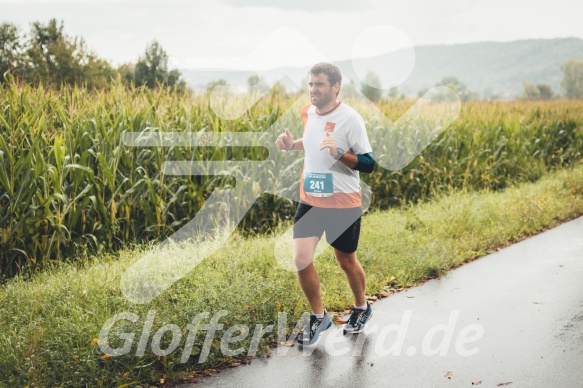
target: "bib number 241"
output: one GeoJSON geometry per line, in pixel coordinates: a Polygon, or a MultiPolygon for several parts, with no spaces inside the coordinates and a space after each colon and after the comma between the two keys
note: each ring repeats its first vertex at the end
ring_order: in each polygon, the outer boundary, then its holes
{"type": "Polygon", "coordinates": [[[324,197],[333,196],[333,180],[332,173],[306,173],[304,179],[304,191],[311,196],[324,197]]]}

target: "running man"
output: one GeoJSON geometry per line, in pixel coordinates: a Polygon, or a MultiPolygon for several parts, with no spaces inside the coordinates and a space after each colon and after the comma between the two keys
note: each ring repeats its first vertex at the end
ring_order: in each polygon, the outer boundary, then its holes
{"type": "Polygon", "coordinates": [[[332,64],[320,63],[313,66],[309,73],[309,88],[311,103],[302,109],[302,119],[304,124],[303,137],[295,141],[288,129],[276,139],[276,146],[283,151],[304,151],[305,155],[300,192],[300,201],[294,219],[294,259],[300,285],[311,307],[310,323],[298,337],[298,342],[308,346],[314,344],[321,333],[332,325],[331,318],[323,307],[320,291],[320,280],[313,262],[317,244],[325,230],[327,242],[334,248],[335,256],[346,277],[354,296],[353,312],[344,328],[344,333],[359,333],[364,330],[365,324],[372,314],[372,310],[365,297],[365,274],[357,258],[356,252],[359,240],[362,206],[359,172],[370,173],[374,168],[374,161],[364,122],[359,113],[338,99],[342,78],[340,70],[332,64]]]}

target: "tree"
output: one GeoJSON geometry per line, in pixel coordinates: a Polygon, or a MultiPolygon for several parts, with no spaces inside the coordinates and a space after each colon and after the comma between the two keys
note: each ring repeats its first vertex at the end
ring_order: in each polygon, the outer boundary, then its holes
{"type": "Polygon", "coordinates": [[[389,90],[388,94],[387,94],[389,98],[393,99],[397,99],[399,96],[398,88],[396,87],[394,87],[390,89],[389,90]]]}
{"type": "Polygon", "coordinates": [[[421,89],[417,92],[418,97],[421,97],[426,94],[429,90],[429,88],[425,87],[421,89]]]}
{"type": "Polygon", "coordinates": [[[358,89],[355,83],[351,80],[351,81],[341,85],[340,95],[344,98],[357,98],[361,96],[362,95],[360,91],[358,89]]]}
{"type": "Polygon", "coordinates": [[[528,81],[524,81],[523,84],[524,94],[519,98],[527,100],[549,100],[553,98],[553,92],[551,86],[547,84],[535,84],[528,81]]]}
{"type": "Polygon", "coordinates": [[[0,26],[0,84],[4,81],[3,75],[9,70],[14,73],[19,71],[22,65],[23,55],[22,51],[23,49],[23,45],[21,39],[21,34],[17,26],[10,23],[2,23],[0,26]]]}
{"type": "Polygon", "coordinates": [[[155,88],[159,85],[176,86],[183,88],[186,84],[180,80],[181,74],[179,70],[175,69],[168,71],[168,57],[166,52],[158,42],[155,40],[147,46],[144,55],[140,57],[135,66],[134,80],[137,87],[144,85],[151,89],[155,88]]]}
{"type": "Polygon", "coordinates": [[[583,99],[583,61],[570,60],[564,64],[561,68],[563,72],[563,79],[561,85],[565,90],[565,94],[567,98],[572,99],[583,99]]]}
{"type": "Polygon", "coordinates": [[[539,88],[540,98],[543,100],[548,100],[553,99],[554,95],[554,93],[551,86],[547,84],[537,84],[538,90],[539,88]]]}
{"type": "Polygon", "coordinates": [[[216,80],[210,81],[207,85],[207,91],[210,92],[216,87],[218,86],[221,87],[229,87],[229,86],[226,80],[222,79],[218,79],[220,80],[216,80]]]}
{"type": "Polygon", "coordinates": [[[121,65],[116,69],[116,73],[118,74],[122,81],[126,86],[131,85],[135,85],[136,84],[135,75],[135,64],[131,63],[125,63],[121,65]]]}
{"type": "Polygon", "coordinates": [[[29,82],[36,83],[44,83],[52,86],[59,87],[64,84],[85,84],[89,87],[98,87],[108,84],[113,71],[109,63],[99,58],[87,49],[83,38],[69,37],[63,33],[63,21],[59,25],[55,19],[51,19],[46,26],[37,21],[33,23],[25,59],[26,63],[26,77],[29,82]]]}
{"type": "Polygon", "coordinates": [[[468,90],[467,86],[455,77],[444,77],[440,82],[435,85],[437,86],[442,85],[447,86],[455,90],[458,94],[460,98],[463,102],[480,99],[478,93],[468,90]]]}
{"type": "Polygon", "coordinates": [[[381,97],[381,83],[379,78],[373,71],[368,71],[365,77],[361,86],[361,91],[365,97],[374,102],[379,101],[381,97]]]}
{"type": "Polygon", "coordinates": [[[265,81],[260,77],[257,75],[252,75],[247,79],[248,89],[248,93],[250,94],[259,93],[261,94],[268,90],[269,88],[265,81]]]}
{"type": "Polygon", "coordinates": [[[37,21],[32,24],[31,36],[29,42],[29,46],[26,53],[27,57],[27,62],[29,66],[27,70],[27,79],[32,82],[59,85],[63,80],[60,76],[65,75],[74,76],[69,68],[70,60],[63,60],[65,56],[71,57],[71,50],[64,44],[63,23],[57,25],[56,19],[51,19],[46,26],[37,21]]]}
{"type": "Polygon", "coordinates": [[[538,88],[534,83],[526,81],[523,81],[523,87],[524,93],[523,91],[522,99],[531,100],[538,100],[540,97],[540,92],[538,88]]]}

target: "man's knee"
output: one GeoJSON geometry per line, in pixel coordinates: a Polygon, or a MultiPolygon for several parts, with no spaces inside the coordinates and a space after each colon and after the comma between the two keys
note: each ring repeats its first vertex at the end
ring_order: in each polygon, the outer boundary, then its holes
{"type": "Polygon", "coordinates": [[[351,270],[357,263],[357,261],[356,252],[348,253],[335,249],[335,255],[338,262],[342,270],[347,271],[347,270],[351,270]]]}
{"type": "Polygon", "coordinates": [[[297,271],[300,271],[304,269],[312,263],[314,259],[313,255],[312,255],[305,253],[297,252],[295,253],[294,254],[294,262],[297,271]]]}
{"type": "Polygon", "coordinates": [[[294,261],[297,271],[300,271],[304,269],[313,262],[316,248],[319,239],[316,237],[309,237],[305,238],[294,238],[294,252],[293,257],[294,261]]]}

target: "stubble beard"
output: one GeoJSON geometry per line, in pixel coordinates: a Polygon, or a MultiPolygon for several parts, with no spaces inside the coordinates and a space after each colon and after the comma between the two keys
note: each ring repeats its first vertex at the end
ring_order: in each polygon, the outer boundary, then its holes
{"type": "Polygon", "coordinates": [[[321,94],[319,94],[317,102],[314,102],[311,97],[311,100],[312,104],[319,110],[323,108],[333,100],[335,96],[330,96],[329,98],[323,99],[324,96],[321,94]]]}

